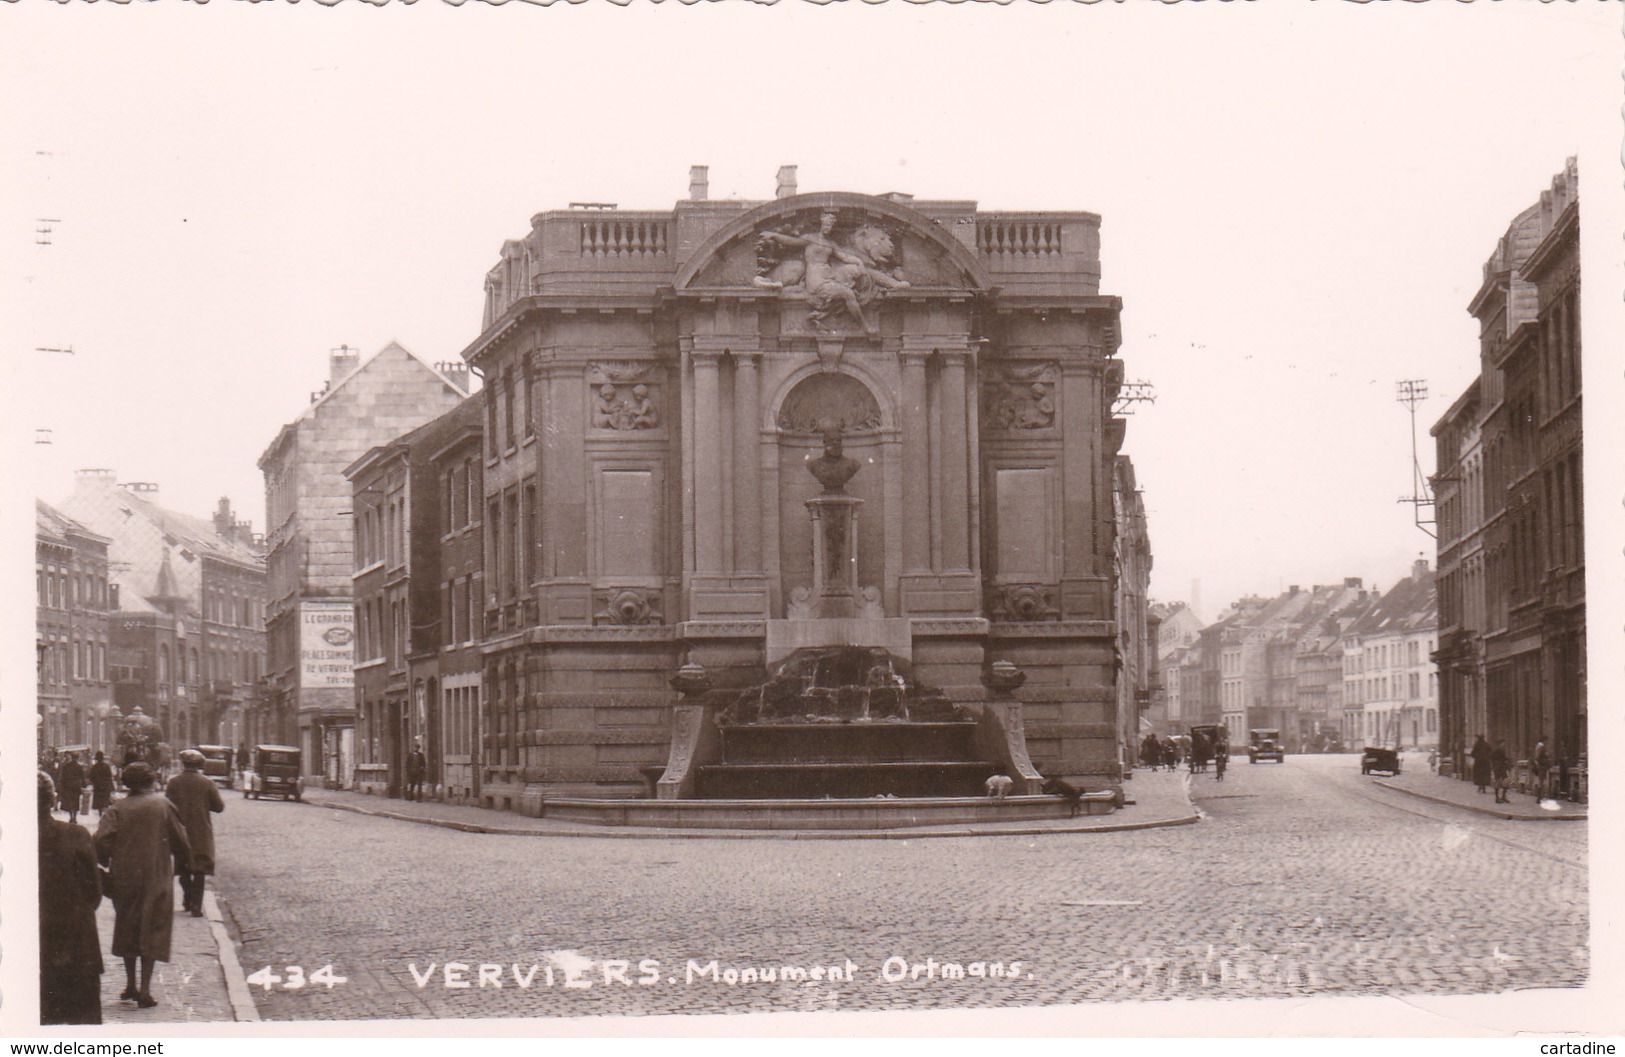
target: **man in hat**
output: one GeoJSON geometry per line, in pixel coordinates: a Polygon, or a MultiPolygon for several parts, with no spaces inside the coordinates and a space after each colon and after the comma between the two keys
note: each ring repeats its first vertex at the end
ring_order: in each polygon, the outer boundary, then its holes
{"type": "Polygon", "coordinates": [[[61,763],[59,767],[57,783],[60,807],[67,814],[69,823],[77,823],[85,781],[85,772],[75,752],[63,753],[61,763]]]}
{"type": "Polygon", "coordinates": [[[186,829],[191,854],[184,860],[177,860],[185,909],[195,916],[201,916],[206,876],[214,872],[214,846],[211,814],[223,812],[224,804],[215,782],[203,773],[204,757],[198,750],[186,749],[179,754],[184,771],[168,783],[165,793],[174,804],[186,829]]]}
{"type": "Polygon", "coordinates": [[[406,760],[406,799],[423,801],[423,787],[427,772],[427,759],[422,749],[421,739],[414,739],[413,749],[406,760]]]}

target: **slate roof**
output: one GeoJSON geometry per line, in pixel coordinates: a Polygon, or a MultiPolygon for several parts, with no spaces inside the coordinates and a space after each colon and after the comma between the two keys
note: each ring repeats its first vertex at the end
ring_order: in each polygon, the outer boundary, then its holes
{"type": "Polygon", "coordinates": [[[1437,604],[1434,573],[1426,572],[1400,581],[1377,601],[1352,628],[1350,634],[1360,636],[1402,633],[1435,626],[1437,622],[1437,604]]]}
{"type": "Polygon", "coordinates": [[[44,501],[36,498],[36,534],[66,541],[66,536],[70,533],[77,533],[104,540],[106,539],[44,501]]]}

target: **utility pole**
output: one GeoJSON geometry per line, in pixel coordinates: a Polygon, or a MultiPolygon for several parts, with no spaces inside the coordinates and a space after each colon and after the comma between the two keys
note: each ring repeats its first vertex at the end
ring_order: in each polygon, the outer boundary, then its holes
{"type": "Polygon", "coordinates": [[[1145,381],[1122,382],[1113,401],[1112,415],[1133,415],[1132,406],[1141,403],[1154,403],[1156,398],[1152,383],[1145,381]]]}
{"type": "Polygon", "coordinates": [[[1413,477],[1411,493],[1398,499],[1399,503],[1412,505],[1415,525],[1432,538],[1437,538],[1435,502],[1430,483],[1420,464],[1417,434],[1416,409],[1419,404],[1427,399],[1427,382],[1423,379],[1407,379],[1396,382],[1396,401],[1408,407],[1411,423],[1411,442],[1413,477]]]}

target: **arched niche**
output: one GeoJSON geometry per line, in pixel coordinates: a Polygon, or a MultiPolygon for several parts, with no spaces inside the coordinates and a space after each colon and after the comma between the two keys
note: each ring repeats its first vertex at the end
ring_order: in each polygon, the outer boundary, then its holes
{"type": "Polygon", "coordinates": [[[858,377],[839,370],[810,373],[791,384],[773,412],[778,488],[777,510],[781,598],[789,600],[797,587],[811,587],[813,580],[813,548],[811,516],[805,503],[822,490],[806,466],[823,453],[826,433],[840,434],[845,455],[859,461],[860,469],[846,484],[846,492],[864,501],[857,515],[858,585],[883,590],[886,582],[885,527],[887,522],[885,453],[887,416],[871,387],[858,377]]]}

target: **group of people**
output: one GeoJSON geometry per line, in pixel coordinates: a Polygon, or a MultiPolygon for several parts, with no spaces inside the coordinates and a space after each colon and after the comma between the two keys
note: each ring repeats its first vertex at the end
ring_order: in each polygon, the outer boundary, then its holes
{"type": "Polygon", "coordinates": [[[1176,770],[1184,761],[1186,757],[1184,746],[1172,736],[1165,739],[1158,739],[1154,733],[1147,733],[1139,748],[1139,757],[1141,765],[1155,771],[1165,767],[1170,771],[1176,770]]]}
{"type": "Polygon", "coordinates": [[[1213,764],[1216,780],[1222,780],[1228,761],[1228,745],[1222,741],[1212,741],[1200,731],[1193,731],[1192,735],[1169,736],[1160,740],[1154,733],[1147,733],[1139,745],[1138,754],[1140,764],[1154,771],[1165,768],[1171,772],[1183,765],[1188,765],[1192,774],[1206,772],[1209,764],[1213,764]]]}
{"type": "Polygon", "coordinates": [[[152,766],[140,761],[128,763],[119,775],[128,795],[113,801],[109,766],[107,803],[96,799],[97,764],[106,766],[100,752],[89,776],[99,822],[94,837],[76,821],[81,793],[74,791],[70,809],[67,782],[87,780],[61,762],[55,778],[43,768],[38,776],[40,909],[41,1024],[101,1024],[100,977],[104,969],[95,913],[104,895],[111,899],[115,913],[110,953],[123,960],[127,984],[120,998],[147,1009],[158,1005],[150,990],[154,964],[170,959],[174,909],[173,878],[180,876],[185,912],[202,917],[206,876],[215,872],[212,815],[225,809],[218,787],[203,772],[203,754],[188,749],[180,754],[183,771],[164,784],[152,766]],[[71,816],[59,821],[52,811],[59,806],[71,816]]]}
{"type": "Polygon", "coordinates": [[[99,817],[112,802],[116,773],[103,752],[97,751],[88,768],[83,764],[80,754],[73,752],[51,752],[43,763],[43,771],[52,779],[60,809],[68,814],[70,823],[76,822],[83,809],[84,792],[87,786],[91,789],[90,807],[99,817]]]}
{"type": "MultiPolygon", "coordinates": [[[[1504,740],[1497,740],[1492,746],[1481,733],[1467,753],[1472,761],[1472,779],[1480,794],[1493,789],[1496,803],[1507,803],[1513,780],[1513,769],[1516,761],[1507,753],[1504,740]]],[[[1543,799],[1556,799],[1566,783],[1566,767],[1555,762],[1546,740],[1540,739],[1527,759],[1534,773],[1536,795],[1543,799]]]]}

